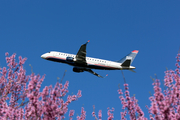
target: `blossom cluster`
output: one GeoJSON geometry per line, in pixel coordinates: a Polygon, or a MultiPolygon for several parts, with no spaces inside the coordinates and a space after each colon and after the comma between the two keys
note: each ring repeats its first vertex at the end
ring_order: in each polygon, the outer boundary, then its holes
{"type": "MultiPolygon", "coordinates": [[[[180,70],[179,72],[180,66],[179,64],[180,60],[180,54],[179,52],[176,58],[177,58],[176,68],[175,71],[171,70],[169,70],[165,71],[164,84],[164,90],[162,90],[160,85],[160,81],[159,79],[155,79],[153,85],[152,83],[154,90],[154,94],[151,96],[149,98],[151,102],[151,106],[148,108],[147,106],[149,113],[149,118],[152,120],[179,120],[180,118],[180,70]]],[[[123,95],[122,89],[119,89],[118,92],[120,101],[121,99],[122,107],[122,111],[124,111],[120,113],[121,115],[121,120],[126,120],[126,116],[128,112],[129,115],[131,120],[148,120],[146,119],[148,118],[144,117],[144,113],[141,109],[135,97],[136,96],[130,97],[128,84],[125,83],[124,85],[125,89],[125,98],[123,95]]]]}
{"type": "Polygon", "coordinates": [[[119,89],[118,92],[119,96],[120,94],[119,99],[121,100],[122,108],[123,112],[119,113],[121,114],[121,120],[126,120],[126,117],[125,116],[127,115],[127,111],[129,115],[131,120],[146,120],[148,119],[144,117],[144,112],[143,112],[138,104],[137,99],[134,97],[136,96],[130,97],[128,84],[125,83],[124,85],[125,89],[125,98],[123,95],[122,89],[119,89]]]}
{"type": "Polygon", "coordinates": [[[81,110],[81,115],[79,116],[77,116],[77,120],[85,120],[86,118],[86,110],[85,112],[84,107],[82,107],[81,110]]]}
{"type": "Polygon", "coordinates": [[[93,109],[94,109],[92,113],[92,115],[95,119],[96,120],[102,120],[102,110],[99,110],[98,115],[98,117],[96,116],[95,111],[95,105],[93,105],[93,109]]]}
{"type": "Polygon", "coordinates": [[[177,58],[176,69],[174,70],[176,71],[170,70],[165,71],[164,84],[164,90],[162,90],[160,84],[160,80],[158,79],[155,80],[153,84],[154,88],[154,95],[149,98],[151,102],[151,105],[149,109],[150,117],[151,120],[155,120],[153,119],[160,120],[165,120],[163,119],[170,120],[179,120],[180,118],[180,74],[179,70],[180,66],[179,67],[180,58],[180,54],[179,52],[176,58],[177,58]]]}
{"type": "MultiPolygon", "coordinates": [[[[75,112],[76,111],[72,110],[68,110],[68,105],[73,101],[75,101],[82,96],[80,89],[76,95],[67,95],[68,91],[69,83],[67,80],[64,85],[61,83],[57,82],[55,86],[45,86],[41,93],[40,89],[45,76],[36,75],[32,72],[31,75],[26,75],[26,72],[23,66],[26,60],[26,58],[19,57],[19,62],[17,63],[15,59],[16,53],[9,57],[7,52],[6,55],[6,60],[8,68],[4,67],[0,69],[0,119],[15,120],[51,120],[62,120],[66,119],[65,114],[69,111],[69,120],[72,120],[75,112]],[[67,100],[63,100],[65,96],[67,96],[67,100]]],[[[178,53],[177,58],[176,68],[175,71],[171,70],[165,71],[164,84],[164,88],[162,91],[161,86],[162,86],[159,79],[155,79],[153,83],[154,94],[149,97],[150,101],[150,107],[147,107],[149,114],[149,118],[152,120],[180,120],[180,64],[179,66],[180,58],[180,53],[178,53]]],[[[128,114],[131,120],[147,120],[143,112],[138,103],[138,101],[134,96],[130,97],[129,86],[127,83],[124,83],[125,92],[123,93],[122,89],[118,89],[119,98],[121,102],[122,106],[122,112],[120,112],[121,120],[127,120],[127,116],[128,114]]],[[[114,108],[108,108],[107,113],[107,120],[113,120],[114,116],[114,108]]],[[[76,117],[77,120],[86,120],[86,112],[83,106],[81,109],[81,115],[76,117]]],[[[95,105],[92,115],[96,120],[102,120],[102,110],[99,110],[97,117],[95,111],[95,105]]]]}
{"type": "MultiPolygon", "coordinates": [[[[51,120],[55,119],[60,120],[65,118],[65,116],[64,116],[68,111],[68,105],[73,101],[75,101],[82,96],[80,89],[77,94],[78,95],[69,95],[68,94],[66,102],[63,98],[67,95],[68,91],[69,82],[67,80],[64,85],[61,83],[57,82],[55,86],[50,85],[45,87],[41,93],[40,91],[41,85],[45,77],[45,76],[36,75],[33,73],[30,75],[26,75],[26,70],[22,67],[26,60],[26,58],[19,57],[19,61],[18,64],[15,60],[15,58],[16,54],[13,54],[13,55],[9,57],[7,52],[6,55],[6,60],[8,68],[4,67],[0,69],[0,119],[19,120],[27,119],[27,120],[31,119],[32,120],[40,120],[42,119],[47,120],[51,120]]],[[[74,114],[73,110],[70,110],[70,120],[74,114]]]]}

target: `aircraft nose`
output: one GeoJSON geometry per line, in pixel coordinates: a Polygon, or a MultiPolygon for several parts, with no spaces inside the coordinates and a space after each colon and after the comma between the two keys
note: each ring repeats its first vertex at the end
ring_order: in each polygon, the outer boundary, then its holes
{"type": "Polygon", "coordinates": [[[46,55],[44,53],[42,56],[41,54],[41,58],[46,59],[46,55]]]}

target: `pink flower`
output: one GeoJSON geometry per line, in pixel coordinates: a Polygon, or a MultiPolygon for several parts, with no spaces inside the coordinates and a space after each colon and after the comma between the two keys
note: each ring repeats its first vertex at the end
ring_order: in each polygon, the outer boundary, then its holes
{"type": "Polygon", "coordinates": [[[102,110],[99,110],[98,115],[99,120],[102,120],[102,110]]]}
{"type": "Polygon", "coordinates": [[[114,108],[111,109],[107,108],[108,110],[107,115],[108,113],[108,120],[113,120],[114,116],[113,112],[114,110],[114,108]]]}
{"type": "Polygon", "coordinates": [[[86,110],[85,112],[84,107],[82,107],[81,110],[81,115],[79,116],[77,116],[77,120],[85,120],[86,118],[86,110]]]}
{"type": "Polygon", "coordinates": [[[74,110],[70,110],[69,113],[70,120],[72,120],[72,116],[74,115],[74,110]]]}
{"type": "Polygon", "coordinates": [[[8,56],[10,54],[7,52],[6,51],[5,56],[8,56]]]}
{"type": "MultiPolygon", "coordinates": [[[[4,67],[3,69],[0,69],[0,109],[0,119],[15,119],[13,118],[20,119],[35,119],[39,120],[42,119],[46,120],[51,119],[65,119],[64,115],[66,114],[68,110],[68,106],[73,100],[76,101],[78,97],[82,97],[80,89],[77,94],[78,95],[71,95],[68,99],[70,100],[64,101],[62,97],[67,95],[68,91],[69,82],[67,81],[63,87],[63,85],[58,83],[53,88],[51,85],[44,88],[42,92],[40,92],[41,85],[44,79],[44,76],[36,75],[33,73],[30,75],[26,75],[26,70],[22,67],[26,60],[26,58],[19,57],[19,63],[16,62],[15,59],[16,54],[11,55],[13,56],[7,57],[6,57],[6,61],[8,68],[4,67]]],[[[74,113],[72,109],[70,112],[70,117],[71,119],[74,113]]],[[[8,56],[8,53],[5,55],[8,56]]]]}

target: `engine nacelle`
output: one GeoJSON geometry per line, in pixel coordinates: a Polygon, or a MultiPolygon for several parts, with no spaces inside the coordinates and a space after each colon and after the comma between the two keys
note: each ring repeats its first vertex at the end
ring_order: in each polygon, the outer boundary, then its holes
{"type": "Polygon", "coordinates": [[[74,67],[73,70],[75,72],[79,72],[77,73],[81,72],[84,72],[84,70],[79,68],[74,67]]]}
{"type": "Polygon", "coordinates": [[[66,60],[70,62],[74,62],[74,58],[72,57],[67,57],[66,60]]]}

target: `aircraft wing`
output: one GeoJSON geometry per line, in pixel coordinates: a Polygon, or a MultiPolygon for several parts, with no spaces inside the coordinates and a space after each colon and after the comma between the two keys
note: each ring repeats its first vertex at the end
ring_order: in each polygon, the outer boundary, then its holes
{"type": "Polygon", "coordinates": [[[86,64],[86,46],[89,41],[88,39],[88,42],[84,43],[86,44],[81,45],[81,46],[77,54],[76,55],[76,62],[78,63],[82,63],[86,64]]]}
{"type": "Polygon", "coordinates": [[[96,73],[90,69],[86,69],[86,71],[92,74],[102,78],[105,78],[107,75],[104,77],[96,73]]]}

